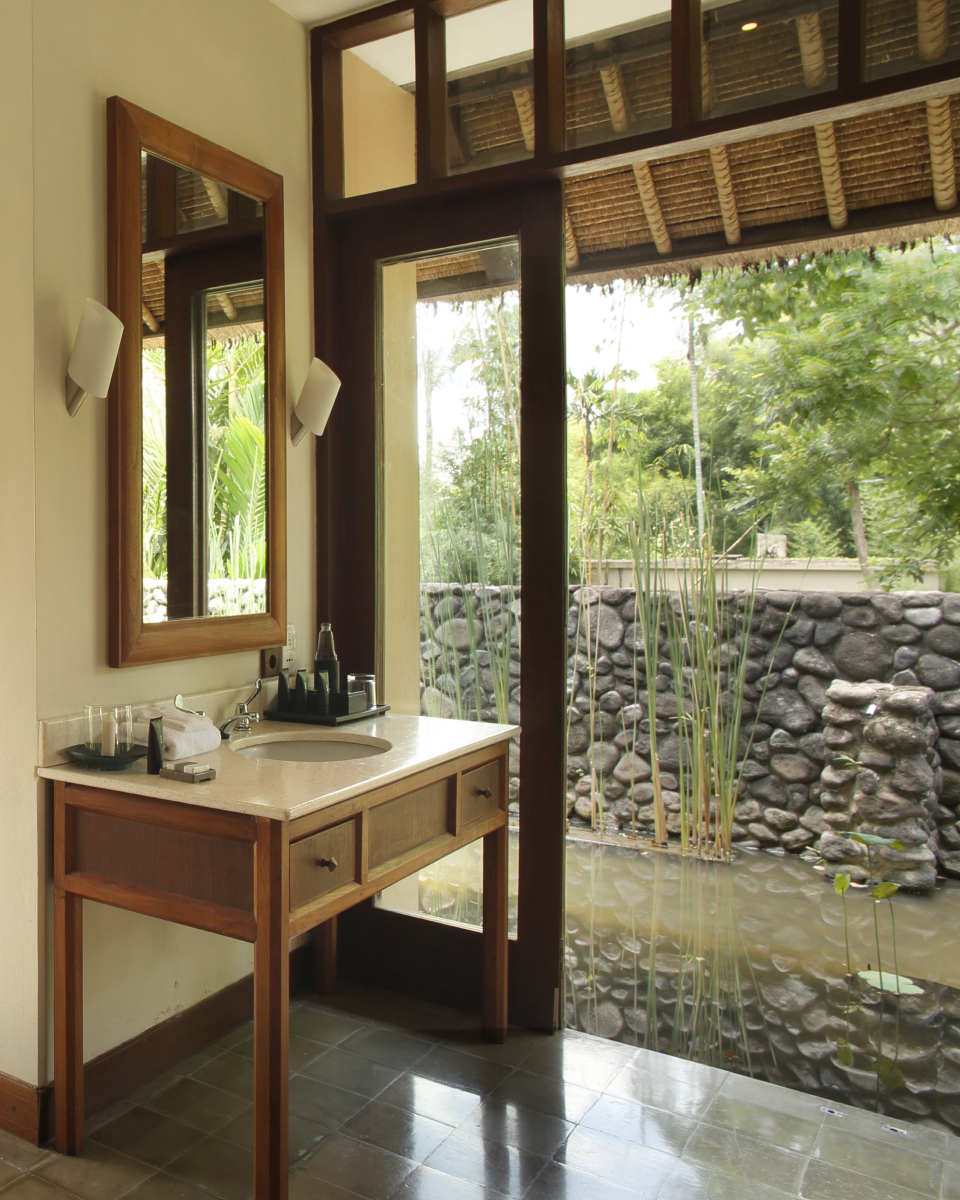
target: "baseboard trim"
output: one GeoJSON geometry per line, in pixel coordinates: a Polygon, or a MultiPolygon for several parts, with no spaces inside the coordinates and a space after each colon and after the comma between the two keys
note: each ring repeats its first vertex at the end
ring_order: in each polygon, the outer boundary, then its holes
{"type": "MultiPolygon", "coordinates": [[[[156,1025],[84,1064],[85,1112],[88,1116],[115,1102],[251,1019],[253,1014],[253,975],[248,975],[178,1014],[156,1025]]],[[[53,1083],[38,1088],[0,1074],[0,1128],[38,1146],[53,1136],[53,1083]]],[[[290,953],[291,990],[295,991],[313,985],[313,944],[309,942],[290,953]]]]}

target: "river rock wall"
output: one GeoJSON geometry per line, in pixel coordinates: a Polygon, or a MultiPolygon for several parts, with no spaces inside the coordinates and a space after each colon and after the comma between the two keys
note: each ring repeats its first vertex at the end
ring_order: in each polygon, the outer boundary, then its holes
{"type": "MultiPolygon", "coordinates": [[[[921,755],[932,777],[929,786],[911,795],[922,812],[911,816],[939,870],[960,878],[960,594],[933,592],[873,593],[757,591],[750,617],[743,592],[724,596],[732,652],[747,654],[742,741],[745,758],[733,832],[736,843],[799,852],[820,845],[823,834],[834,836],[837,824],[829,819],[835,758],[842,753],[843,729],[830,723],[828,690],[833,682],[890,684],[897,689],[922,689],[928,709],[929,742],[921,755]]],[[[568,815],[571,825],[644,836],[652,830],[653,814],[649,756],[651,719],[657,723],[658,755],[671,832],[678,833],[680,801],[676,774],[681,764],[673,676],[664,629],[655,670],[656,712],[647,712],[645,669],[633,589],[571,587],[568,620],[568,815]]],[[[511,720],[520,719],[520,589],[429,584],[422,593],[423,712],[497,719],[493,664],[509,662],[509,684],[500,684],[501,710],[508,693],[511,720]]],[[[925,858],[911,865],[919,874],[901,881],[904,886],[932,887],[934,864],[925,858]]],[[[518,795],[519,754],[511,753],[511,801],[518,795]]],[[[881,721],[873,747],[879,753],[901,753],[883,744],[881,721]]]]}

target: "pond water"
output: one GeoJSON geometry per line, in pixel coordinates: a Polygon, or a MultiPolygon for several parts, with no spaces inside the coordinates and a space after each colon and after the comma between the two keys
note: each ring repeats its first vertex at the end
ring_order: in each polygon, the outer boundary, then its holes
{"type": "MultiPolygon", "coordinates": [[[[567,922],[565,988],[567,1025],[606,1037],[719,1066],[901,1118],[960,1129],[960,883],[945,881],[929,896],[898,893],[891,902],[876,903],[863,889],[850,889],[843,900],[815,866],[796,857],[744,851],[732,864],[712,864],[665,852],[570,839],[567,844],[567,922]],[[909,979],[919,994],[884,994],[856,973],[877,969],[909,979]]],[[[420,911],[452,919],[479,922],[480,844],[420,875],[420,911]]],[[[515,927],[516,833],[512,840],[511,932],[515,927]]]]}

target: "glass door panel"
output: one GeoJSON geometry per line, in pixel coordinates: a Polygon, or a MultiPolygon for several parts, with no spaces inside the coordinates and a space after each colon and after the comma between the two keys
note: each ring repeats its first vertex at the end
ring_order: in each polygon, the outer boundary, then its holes
{"type": "MultiPolygon", "coordinates": [[[[381,370],[380,374],[381,508],[383,589],[381,622],[384,695],[395,711],[446,719],[514,723],[520,722],[520,324],[519,245],[515,237],[380,264],[381,370]]],[[[480,926],[482,883],[481,856],[478,842],[380,894],[380,907],[473,927],[480,926]]],[[[519,744],[510,749],[509,794],[511,817],[511,935],[515,936],[519,744]]]]}

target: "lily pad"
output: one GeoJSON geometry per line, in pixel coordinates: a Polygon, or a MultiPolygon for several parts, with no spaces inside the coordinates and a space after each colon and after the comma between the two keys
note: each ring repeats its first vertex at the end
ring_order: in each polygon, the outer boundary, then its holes
{"type": "Polygon", "coordinates": [[[924,995],[923,990],[915,985],[911,979],[897,975],[891,972],[883,972],[881,977],[881,973],[873,970],[862,970],[857,972],[858,976],[870,986],[888,993],[898,995],[924,995]]]}

